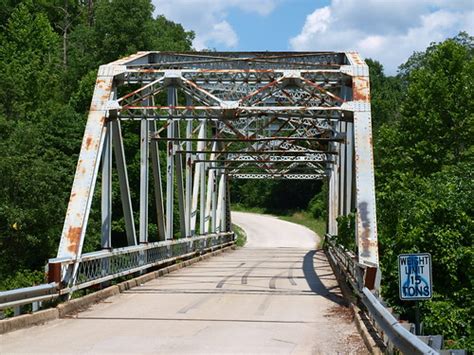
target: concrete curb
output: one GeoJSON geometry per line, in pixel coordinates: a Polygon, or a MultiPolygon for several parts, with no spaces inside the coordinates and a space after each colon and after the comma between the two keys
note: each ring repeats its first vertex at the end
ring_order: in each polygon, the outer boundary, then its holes
{"type": "Polygon", "coordinates": [[[353,314],[356,327],[370,353],[376,355],[380,355],[384,353],[377,344],[371,335],[365,324],[360,316],[361,309],[355,304],[355,297],[350,288],[347,284],[343,276],[338,269],[337,265],[334,265],[330,257],[326,256],[339,284],[342,293],[345,299],[349,302],[349,306],[353,314]]]}
{"type": "Polygon", "coordinates": [[[35,313],[21,315],[13,318],[5,319],[0,321],[0,334],[5,334],[5,333],[39,324],[45,323],[45,322],[59,318],[59,312],[57,308],[52,308],[50,309],[42,310],[35,313]]]}
{"type": "Polygon", "coordinates": [[[132,288],[143,284],[152,280],[211,257],[236,248],[232,245],[220,249],[216,250],[169,266],[137,277],[106,288],[79,298],[62,303],[53,308],[39,311],[34,313],[21,315],[16,317],[0,320],[0,334],[4,334],[13,331],[41,324],[53,320],[66,317],[67,316],[85,310],[94,304],[112,296],[117,295],[132,288]]]}
{"type": "Polygon", "coordinates": [[[60,304],[56,307],[59,313],[59,318],[62,318],[69,314],[78,312],[87,309],[91,305],[99,302],[104,299],[120,293],[119,287],[115,286],[111,286],[106,288],[79,298],[68,301],[60,304]]]}

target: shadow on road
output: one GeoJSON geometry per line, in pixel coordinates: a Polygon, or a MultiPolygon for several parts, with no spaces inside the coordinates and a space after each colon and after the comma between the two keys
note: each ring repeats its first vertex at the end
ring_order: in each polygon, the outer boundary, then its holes
{"type": "Polygon", "coordinates": [[[346,306],[347,302],[344,298],[337,294],[330,291],[323,283],[320,278],[317,274],[315,270],[314,259],[317,254],[323,253],[323,250],[312,250],[305,254],[302,267],[304,276],[306,281],[312,292],[316,294],[326,298],[340,305],[346,306]]]}

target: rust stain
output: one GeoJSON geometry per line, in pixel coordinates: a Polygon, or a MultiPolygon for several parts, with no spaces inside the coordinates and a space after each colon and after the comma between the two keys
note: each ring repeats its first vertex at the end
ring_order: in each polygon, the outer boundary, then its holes
{"type": "Polygon", "coordinates": [[[69,243],[68,247],[68,251],[72,253],[77,254],[77,252],[79,247],[82,228],[80,227],[74,227],[70,226],[68,231],[66,237],[69,243]]]}
{"type": "Polygon", "coordinates": [[[87,137],[85,146],[86,150],[89,150],[91,146],[93,140],[92,137],[87,137]]]}
{"type": "Polygon", "coordinates": [[[367,102],[370,101],[369,79],[364,77],[354,77],[353,80],[353,100],[356,101],[363,101],[367,102]]]}

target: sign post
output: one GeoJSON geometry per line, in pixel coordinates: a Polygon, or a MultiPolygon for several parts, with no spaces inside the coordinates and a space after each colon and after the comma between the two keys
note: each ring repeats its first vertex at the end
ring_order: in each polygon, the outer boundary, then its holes
{"type": "Polygon", "coordinates": [[[416,301],[416,334],[420,336],[420,318],[418,301],[432,298],[432,280],[431,255],[428,253],[419,253],[417,254],[402,254],[398,256],[399,276],[399,295],[401,300],[408,301],[416,301]]]}

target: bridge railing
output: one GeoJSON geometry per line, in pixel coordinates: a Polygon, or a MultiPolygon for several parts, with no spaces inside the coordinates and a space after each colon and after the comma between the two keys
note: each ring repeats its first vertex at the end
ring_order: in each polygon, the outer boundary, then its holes
{"type": "Polygon", "coordinates": [[[234,232],[225,232],[180,239],[156,242],[136,246],[86,253],[76,260],[61,258],[50,259],[48,266],[48,278],[50,283],[35,286],[0,292],[0,310],[15,308],[15,315],[21,314],[20,306],[33,304],[33,311],[39,308],[38,302],[48,301],[77,290],[86,288],[161,265],[198,254],[207,252],[230,245],[234,242],[234,232]],[[68,279],[66,273],[70,272],[73,267],[77,268],[77,278],[67,284],[63,281],[68,279]]]}
{"type": "Polygon", "coordinates": [[[398,321],[385,306],[378,296],[371,292],[368,288],[363,286],[363,266],[357,263],[357,257],[350,251],[346,250],[343,246],[337,245],[334,236],[327,234],[325,241],[329,257],[340,273],[351,286],[353,290],[366,309],[367,318],[377,332],[387,349],[397,349],[403,353],[410,354],[438,354],[438,352],[429,346],[414,334],[405,328],[403,324],[398,321]]]}

